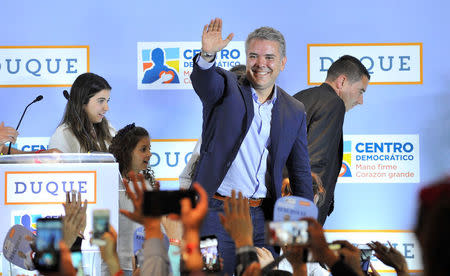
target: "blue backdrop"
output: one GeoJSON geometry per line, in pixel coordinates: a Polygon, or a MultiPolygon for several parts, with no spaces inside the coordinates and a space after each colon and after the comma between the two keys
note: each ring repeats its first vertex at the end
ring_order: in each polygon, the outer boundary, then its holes
{"type": "MultiPolygon", "coordinates": [[[[411,229],[414,221],[418,188],[448,171],[450,162],[450,94],[447,87],[450,76],[450,45],[448,13],[450,5],[447,1],[400,1],[382,0],[373,2],[349,1],[265,1],[92,1],[80,0],[76,1],[0,1],[1,24],[0,46],[51,45],[90,45],[90,71],[105,77],[112,87],[110,107],[107,117],[117,129],[132,121],[150,130],[153,139],[184,139],[199,138],[201,130],[201,104],[193,90],[137,90],[137,42],[155,42],[200,41],[203,26],[213,17],[223,18],[225,34],[235,32],[235,41],[243,41],[249,32],[260,26],[272,26],[284,33],[287,43],[287,64],[277,83],[292,95],[307,87],[307,43],[374,43],[423,42],[423,84],[409,85],[369,85],[363,104],[345,115],[344,134],[418,134],[420,138],[420,183],[341,183],[336,190],[336,210],[325,226],[331,229],[411,229]]],[[[63,87],[0,88],[1,103],[0,120],[11,126],[16,126],[24,106],[39,94],[45,96],[43,101],[31,107],[21,126],[20,133],[21,137],[49,137],[61,120],[66,101],[62,95],[63,87]]],[[[5,71],[5,64],[3,59],[0,69],[5,71]]]]}

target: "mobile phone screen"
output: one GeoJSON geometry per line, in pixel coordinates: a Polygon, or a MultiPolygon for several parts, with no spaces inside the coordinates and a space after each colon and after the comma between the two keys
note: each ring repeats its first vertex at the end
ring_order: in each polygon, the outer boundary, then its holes
{"type": "Polygon", "coordinates": [[[147,191],[144,193],[143,210],[143,214],[146,216],[159,216],[173,213],[174,214],[180,214],[181,210],[180,201],[183,198],[189,198],[191,201],[192,207],[195,207],[195,198],[196,194],[194,190],[181,190],[177,191],[147,191]]]}
{"type": "Polygon", "coordinates": [[[218,241],[216,237],[214,236],[206,236],[201,238],[200,244],[200,248],[203,259],[203,264],[204,262],[203,269],[204,271],[208,271],[215,272],[220,271],[220,265],[217,245],[218,247],[218,241]]]}
{"type": "Polygon", "coordinates": [[[109,221],[110,217],[109,214],[109,210],[98,209],[93,211],[93,243],[98,245],[101,246],[105,245],[106,243],[102,238],[102,237],[104,233],[109,231],[109,221]]]}
{"type": "Polygon", "coordinates": [[[38,219],[37,224],[37,236],[36,247],[38,251],[44,251],[53,249],[59,251],[59,243],[62,238],[62,221],[59,219],[38,219]]]}
{"type": "Polygon", "coordinates": [[[37,224],[37,231],[36,248],[38,252],[36,253],[35,260],[36,267],[44,271],[54,271],[58,269],[59,261],[59,243],[62,238],[62,222],[60,218],[56,219],[38,219],[37,224]]]}
{"type": "Polygon", "coordinates": [[[71,258],[73,267],[78,270],[81,269],[82,269],[82,252],[80,251],[73,251],[75,252],[71,252],[71,258]]]}
{"type": "Polygon", "coordinates": [[[361,261],[370,260],[373,254],[373,250],[367,246],[363,247],[365,246],[358,245],[357,247],[360,251],[360,259],[361,261]]]}
{"type": "Polygon", "coordinates": [[[309,235],[307,230],[308,226],[307,221],[285,221],[281,222],[268,222],[268,228],[266,232],[266,241],[271,245],[281,245],[279,246],[294,244],[306,244],[309,239],[309,235]]]}

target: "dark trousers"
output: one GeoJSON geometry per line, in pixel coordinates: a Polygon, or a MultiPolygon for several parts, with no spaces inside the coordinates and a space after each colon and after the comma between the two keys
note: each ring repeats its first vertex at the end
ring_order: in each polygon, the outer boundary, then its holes
{"type": "MultiPolygon", "coordinates": [[[[224,261],[224,267],[223,272],[233,276],[236,261],[235,246],[234,242],[225,230],[220,222],[218,213],[224,213],[223,205],[223,201],[213,198],[209,198],[209,211],[203,223],[201,231],[201,236],[214,235],[218,238],[218,249],[220,256],[224,261]]],[[[271,251],[273,255],[274,253],[273,247],[269,246],[265,246],[265,219],[262,207],[250,207],[250,213],[253,224],[253,236],[254,246],[259,247],[265,247],[271,251]]]]}

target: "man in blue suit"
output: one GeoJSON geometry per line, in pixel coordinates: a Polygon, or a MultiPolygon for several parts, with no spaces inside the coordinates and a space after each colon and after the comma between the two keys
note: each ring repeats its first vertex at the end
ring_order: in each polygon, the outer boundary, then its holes
{"type": "Polygon", "coordinates": [[[235,260],[235,248],[233,242],[219,222],[218,213],[223,212],[223,202],[226,197],[230,197],[232,190],[240,191],[244,197],[248,198],[251,208],[250,212],[253,222],[253,241],[235,246],[239,248],[252,243],[256,246],[264,247],[264,219],[272,219],[274,202],[281,196],[282,168],[287,166],[293,194],[313,200],[311,173],[307,149],[306,126],[306,115],[302,104],[274,84],[279,74],[284,69],[286,62],[285,37],[278,31],[269,27],[262,27],[250,33],[246,41],[246,78],[239,82],[234,74],[215,66],[214,62],[216,53],[222,50],[231,41],[233,34],[222,40],[222,19],[214,19],[204,27],[202,38],[202,52],[194,57],[194,67],[191,76],[192,84],[203,105],[202,143],[199,160],[192,179],[198,182],[207,190],[209,197],[209,212],[202,229],[202,235],[216,235],[219,241],[219,251],[224,260],[224,270],[228,273],[233,273],[235,260]]]}

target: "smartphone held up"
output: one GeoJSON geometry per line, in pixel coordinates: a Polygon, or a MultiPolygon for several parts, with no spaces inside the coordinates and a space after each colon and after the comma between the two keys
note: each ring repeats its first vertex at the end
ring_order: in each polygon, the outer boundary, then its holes
{"type": "Polygon", "coordinates": [[[109,231],[109,229],[110,213],[108,209],[98,209],[93,211],[93,236],[92,243],[98,245],[98,246],[102,246],[106,245],[106,243],[102,238],[102,237],[104,233],[109,231]]]}
{"type": "Polygon", "coordinates": [[[145,191],[142,209],[145,216],[149,216],[156,217],[169,214],[181,214],[181,209],[180,200],[184,198],[190,199],[193,209],[196,204],[196,192],[193,190],[178,190],[176,191],[145,191]]]}
{"type": "Polygon", "coordinates": [[[308,243],[309,239],[308,226],[308,222],[300,220],[301,221],[292,221],[270,222],[267,224],[266,235],[266,241],[271,245],[285,246],[286,245],[303,245],[308,243]]]}
{"type": "Polygon", "coordinates": [[[210,235],[212,236],[205,236],[201,237],[200,244],[200,250],[202,255],[203,261],[203,271],[214,272],[219,272],[220,270],[220,264],[218,250],[218,241],[215,235],[210,235]]]}
{"type": "Polygon", "coordinates": [[[63,239],[62,222],[61,218],[41,218],[37,220],[36,229],[37,238],[36,239],[36,249],[37,251],[34,258],[34,263],[36,268],[41,271],[57,271],[59,267],[60,254],[59,250],[59,242],[63,239]]]}

